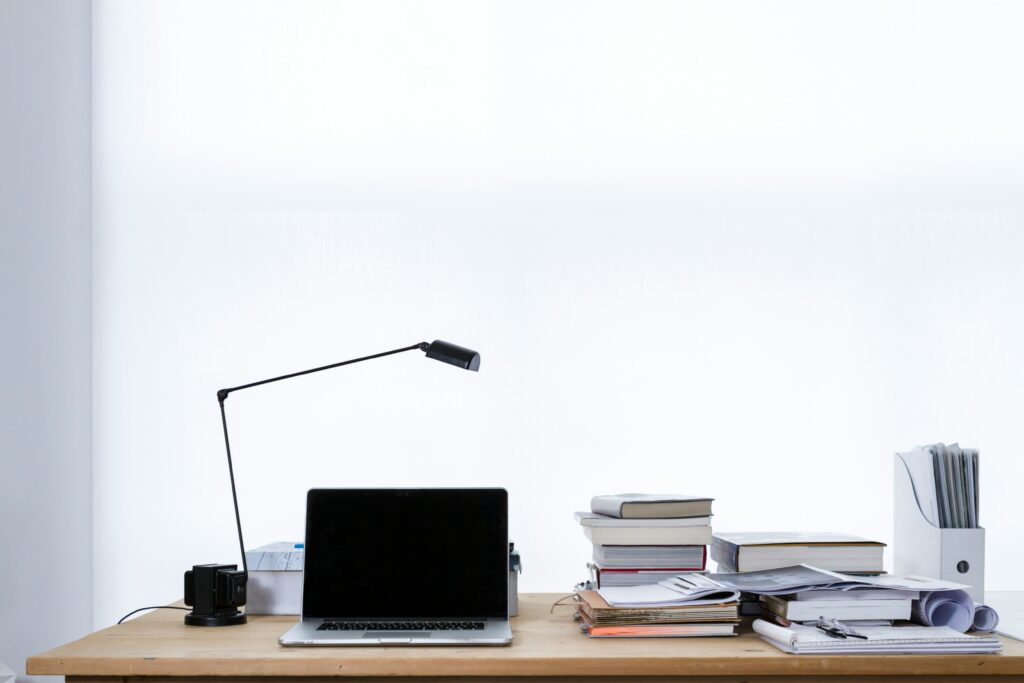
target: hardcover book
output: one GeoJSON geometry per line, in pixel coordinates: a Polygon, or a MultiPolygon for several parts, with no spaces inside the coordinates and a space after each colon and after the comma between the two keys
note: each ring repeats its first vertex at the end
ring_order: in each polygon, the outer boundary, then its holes
{"type": "Polygon", "coordinates": [[[712,539],[712,530],[710,526],[683,527],[586,527],[582,529],[587,538],[595,545],[627,545],[642,546],[665,545],[679,545],[700,546],[709,544],[712,539]]]}
{"type": "Polygon", "coordinates": [[[787,532],[770,532],[732,533],[714,532],[710,555],[719,565],[720,571],[754,571],[806,564],[828,570],[849,573],[881,573],[883,569],[883,553],[885,544],[860,537],[836,533],[787,532]]]}
{"type": "Polygon", "coordinates": [[[593,496],[591,503],[591,512],[612,517],[628,519],[706,517],[711,515],[712,498],[694,496],[682,494],[658,494],[625,493],[623,494],[593,496]]]}

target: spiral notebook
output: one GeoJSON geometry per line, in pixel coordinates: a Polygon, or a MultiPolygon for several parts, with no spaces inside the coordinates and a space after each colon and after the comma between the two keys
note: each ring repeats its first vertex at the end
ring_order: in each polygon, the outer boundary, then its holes
{"type": "Polygon", "coordinates": [[[765,641],[783,651],[794,654],[838,655],[843,654],[981,654],[998,653],[1001,649],[1001,643],[995,635],[967,635],[946,627],[902,626],[858,627],[857,631],[867,639],[834,637],[815,627],[798,625],[783,627],[760,619],[753,622],[753,630],[765,641]]]}

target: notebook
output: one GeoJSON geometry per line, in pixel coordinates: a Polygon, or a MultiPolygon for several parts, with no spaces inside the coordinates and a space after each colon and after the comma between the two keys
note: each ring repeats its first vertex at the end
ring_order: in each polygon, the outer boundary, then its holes
{"type": "Polygon", "coordinates": [[[829,655],[850,654],[978,654],[998,653],[1002,648],[998,638],[993,635],[966,635],[947,627],[901,626],[859,627],[855,629],[867,639],[834,637],[813,626],[792,625],[787,627],[773,624],[763,620],[757,620],[753,622],[753,630],[768,643],[788,653],[829,655]]]}
{"type": "Polygon", "coordinates": [[[283,645],[502,645],[513,640],[508,618],[509,549],[507,527],[507,492],[503,489],[315,489],[308,492],[301,620],[278,640],[283,645]]]}

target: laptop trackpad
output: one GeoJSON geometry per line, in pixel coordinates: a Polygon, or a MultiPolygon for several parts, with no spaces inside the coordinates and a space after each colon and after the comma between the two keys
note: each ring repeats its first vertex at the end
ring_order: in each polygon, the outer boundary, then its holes
{"type": "Polygon", "coordinates": [[[430,637],[431,631],[421,631],[389,631],[385,632],[379,631],[369,631],[364,633],[362,637],[365,638],[385,641],[394,639],[407,641],[411,638],[425,638],[430,637]]]}

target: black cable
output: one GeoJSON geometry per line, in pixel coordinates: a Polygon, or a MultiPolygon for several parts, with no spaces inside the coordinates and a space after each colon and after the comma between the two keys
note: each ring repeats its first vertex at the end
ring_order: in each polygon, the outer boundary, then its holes
{"type": "Polygon", "coordinates": [[[141,611],[157,609],[175,609],[189,611],[190,608],[178,606],[149,606],[139,608],[132,611],[127,614],[120,619],[116,624],[121,624],[129,617],[141,611]]]}

